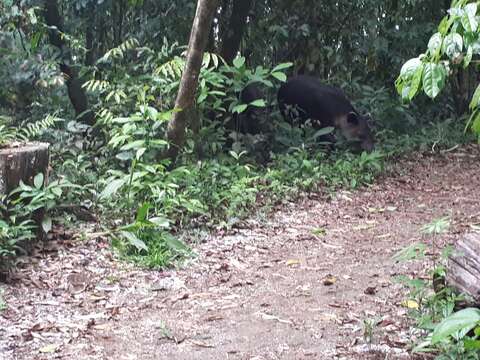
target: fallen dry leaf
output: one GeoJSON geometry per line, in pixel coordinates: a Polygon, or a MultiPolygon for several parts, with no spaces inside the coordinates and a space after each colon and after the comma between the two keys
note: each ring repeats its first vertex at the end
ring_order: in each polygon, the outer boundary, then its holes
{"type": "Polygon", "coordinates": [[[215,315],[211,315],[206,318],[205,317],[205,321],[210,322],[215,321],[222,320],[225,318],[221,315],[217,314],[215,315]]]}
{"type": "Polygon", "coordinates": [[[49,344],[39,349],[39,352],[42,353],[52,353],[56,352],[59,347],[58,345],[54,344],[49,344]]]}
{"type": "Polygon", "coordinates": [[[296,259],[289,259],[288,261],[287,259],[286,265],[289,266],[299,265],[300,264],[300,260],[296,259]]]}
{"type": "Polygon", "coordinates": [[[407,300],[402,302],[402,306],[403,306],[409,309],[419,309],[419,305],[416,301],[412,300],[407,300]]]}
{"type": "Polygon", "coordinates": [[[282,319],[276,316],[267,314],[265,313],[259,312],[255,314],[265,320],[276,321],[287,324],[293,325],[293,323],[291,321],[282,319]]]}
{"type": "Polygon", "coordinates": [[[337,278],[335,276],[331,275],[326,275],[328,276],[323,279],[323,285],[328,286],[334,285],[337,281],[337,278]]]}
{"type": "Polygon", "coordinates": [[[190,340],[188,341],[194,345],[204,348],[215,348],[215,346],[210,344],[206,344],[208,343],[192,340],[190,340]]]}

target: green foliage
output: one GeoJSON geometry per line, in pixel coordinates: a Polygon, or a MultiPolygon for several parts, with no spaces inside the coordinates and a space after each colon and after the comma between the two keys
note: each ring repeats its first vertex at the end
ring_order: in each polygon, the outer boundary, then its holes
{"type": "MultiPolygon", "coordinates": [[[[447,15],[440,23],[438,30],[429,40],[426,52],[418,57],[409,60],[403,65],[396,83],[397,90],[404,101],[411,101],[422,89],[427,96],[433,99],[437,97],[446,85],[447,76],[456,74],[457,69],[468,68],[472,63],[473,57],[480,55],[480,29],[478,25],[478,2],[463,0],[453,1],[447,15]]],[[[480,140],[480,120],[478,102],[480,95],[478,87],[470,103],[471,116],[465,129],[471,128],[480,140]]]]}
{"type": "MultiPolygon", "coordinates": [[[[10,198],[12,198],[11,205],[14,207],[10,209],[15,214],[21,214],[30,215],[42,208],[47,214],[56,207],[58,200],[62,198],[64,188],[72,188],[75,186],[64,180],[56,180],[46,185],[43,173],[40,173],[35,176],[33,185],[31,186],[25,184],[21,181],[18,188],[14,190],[10,193],[10,198]]],[[[45,216],[41,225],[44,232],[47,233],[52,229],[52,220],[48,215],[45,216]]]]}
{"type": "Polygon", "coordinates": [[[436,219],[430,223],[425,225],[421,228],[421,232],[425,234],[432,235],[436,235],[441,234],[446,232],[450,226],[450,218],[448,217],[441,217],[443,218],[436,219]]]}
{"type": "MultiPolygon", "coordinates": [[[[8,144],[13,141],[27,142],[39,137],[46,131],[54,126],[58,122],[63,120],[51,115],[47,115],[45,118],[36,122],[26,124],[25,127],[8,127],[6,124],[9,119],[3,118],[5,120],[5,124],[0,124],[0,147],[8,144]]],[[[2,118],[1,116],[0,121],[1,123],[2,118]]]]}
{"type": "MultiPolygon", "coordinates": [[[[8,2],[0,0],[0,65],[0,109],[0,143],[36,137],[51,142],[52,166],[57,176],[79,185],[78,191],[65,191],[58,183],[50,189],[22,188],[24,201],[53,210],[60,186],[62,201],[87,208],[99,215],[102,226],[109,229],[115,245],[122,255],[150,267],[163,267],[191,254],[186,245],[178,241],[184,229],[203,226],[231,226],[258,206],[282,200],[301,191],[314,191],[320,188],[356,187],[371,183],[384,167],[386,159],[413,148],[442,149],[457,140],[450,131],[452,124],[437,124],[436,119],[449,118],[452,108],[447,98],[441,110],[426,102],[409,108],[397,102],[392,85],[392,68],[399,68],[402,60],[417,54],[428,40],[426,36],[440,18],[443,10],[438,4],[419,1],[393,2],[370,0],[355,4],[351,2],[325,3],[300,0],[294,2],[281,0],[274,7],[264,1],[254,3],[240,48],[242,55],[227,65],[216,51],[221,50],[223,37],[230,31],[231,1],[223,1],[217,12],[208,48],[203,60],[196,99],[196,112],[190,115],[185,147],[175,166],[161,157],[169,145],[165,141],[168,122],[176,111],[174,104],[185,62],[185,52],[196,4],[191,1],[146,0],[122,2],[111,0],[83,0],[59,3],[64,29],[61,35],[66,45],[61,52],[50,44],[41,9],[34,6],[37,2],[8,2]],[[341,85],[362,113],[371,111],[377,121],[380,146],[377,153],[354,155],[345,150],[347,144],[338,143],[336,151],[327,154],[318,138],[333,129],[293,128],[280,119],[275,102],[277,86],[297,70],[315,75],[327,83],[341,85]],[[69,65],[79,76],[97,121],[93,127],[79,123],[70,103],[66,85],[75,80],[59,72],[58,60],[67,54],[73,63],[69,65]],[[240,121],[247,109],[258,109],[260,134],[243,134],[240,121]],[[238,95],[249,84],[256,84],[264,90],[264,97],[245,105],[238,95]],[[48,122],[58,115],[66,122],[48,122]]],[[[411,98],[424,84],[432,95],[442,88],[442,66],[432,66],[403,71],[414,80],[407,93],[411,98]]],[[[452,36],[445,47],[438,36],[428,44],[433,54],[444,50],[454,57],[458,49],[458,36],[452,36]]],[[[467,12],[461,22],[474,31],[476,18],[467,12]]],[[[20,224],[8,221],[9,235],[20,224]]],[[[8,205],[20,211],[20,203],[8,205]]]]}
{"type": "Polygon", "coordinates": [[[0,313],[7,309],[8,306],[4,298],[4,289],[2,288],[0,288],[0,313]]]}
{"type": "Polygon", "coordinates": [[[35,232],[36,227],[30,217],[31,214],[22,211],[18,212],[20,209],[15,207],[11,203],[6,196],[0,198],[0,212],[2,216],[0,223],[0,273],[7,271],[12,266],[14,257],[18,251],[23,251],[19,244],[32,240],[36,237],[35,232]],[[15,209],[14,211],[10,210],[11,206],[15,209]]]}
{"type": "MultiPolygon", "coordinates": [[[[415,321],[415,328],[420,331],[423,338],[412,350],[416,353],[434,353],[437,360],[458,359],[478,359],[480,347],[480,310],[471,308],[455,311],[456,305],[466,299],[462,296],[456,295],[450,288],[443,286],[432,290],[428,281],[421,279],[410,279],[403,276],[400,281],[409,288],[410,292],[409,296],[410,300],[404,303],[409,304],[410,315],[415,321]]],[[[422,233],[433,238],[433,246],[435,246],[435,237],[446,232],[450,224],[449,217],[443,217],[432,221],[421,228],[422,233]]],[[[427,248],[427,244],[414,244],[396,254],[394,258],[399,261],[408,261],[420,259],[424,259],[427,248]]],[[[430,272],[434,282],[439,278],[444,279],[446,274],[442,263],[437,263],[430,272]]],[[[441,253],[441,261],[445,262],[451,253],[451,249],[447,248],[441,253]]]]}
{"type": "Polygon", "coordinates": [[[150,268],[160,268],[168,266],[186,256],[190,255],[190,250],[184,243],[177,239],[168,232],[170,229],[170,223],[167,218],[159,217],[149,217],[150,204],[146,203],[139,208],[135,219],[133,223],[121,227],[115,231],[114,238],[114,244],[122,254],[129,257],[150,268]]]}
{"type": "Polygon", "coordinates": [[[23,252],[22,246],[35,239],[39,231],[47,233],[52,229],[52,219],[50,216],[51,212],[55,209],[64,192],[64,188],[71,188],[74,186],[66,181],[56,180],[45,186],[44,173],[40,173],[35,176],[33,185],[27,185],[21,182],[18,188],[14,190],[7,196],[3,196],[0,200],[0,213],[3,217],[0,221],[0,272],[7,271],[14,263],[14,257],[19,252],[23,252]],[[46,212],[41,225],[41,230],[37,226],[33,220],[34,214],[40,210],[46,212]]]}
{"type": "MultiPolygon", "coordinates": [[[[434,345],[447,340],[460,332],[464,334],[477,327],[480,335],[480,310],[475,308],[467,308],[454,313],[441,321],[435,328],[432,334],[431,344],[434,345]]],[[[480,350],[477,343],[476,349],[480,350]]]]}

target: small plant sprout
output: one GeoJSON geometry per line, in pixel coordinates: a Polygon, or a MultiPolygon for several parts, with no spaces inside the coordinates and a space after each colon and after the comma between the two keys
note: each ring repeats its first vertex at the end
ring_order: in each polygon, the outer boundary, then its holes
{"type": "Polygon", "coordinates": [[[367,318],[363,320],[363,338],[365,342],[366,343],[370,346],[372,345],[374,341],[375,331],[377,326],[379,322],[379,320],[375,318],[367,318]]]}
{"type": "Polygon", "coordinates": [[[7,307],[7,303],[4,297],[4,289],[2,288],[0,288],[0,312],[2,312],[6,310],[8,306],[7,307]]]}
{"type": "MultiPolygon", "coordinates": [[[[432,240],[432,251],[435,255],[439,249],[437,242],[439,235],[446,233],[450,226],[451,222],[449,217],[444,217],[436,219],[429,223],[425,225],[421,228],[421,232],[425,235],[431,236],[432,240]]],[[[436,268],[436,258],[434,255],[433,259],[434,263],[434,268],[436,268]]]]}

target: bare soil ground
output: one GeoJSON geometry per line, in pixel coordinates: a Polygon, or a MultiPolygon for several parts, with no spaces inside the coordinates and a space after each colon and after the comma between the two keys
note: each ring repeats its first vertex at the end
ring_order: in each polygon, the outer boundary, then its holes
{"type": "Polygon", "coordinates": [[[396,275],[419,276],[429,269],[440,245],[432,246],[431,257],[420,263],[395,263],[391,256],[412,243],[432,240],[421,236],[420,226],[442,216],[451,216],[452,225],[447,233],[436,240],[442,244],[452,243],[480,221],[480,160],[478,147],[470,146],[446,154],[433,156],[417,154],[399,162],[376,185],[353,192],[342,191],[332,197],[313,195],[279,206],[270,216],[253,218],[227,234],[212,234],[194,249],[198,256],[181,269],[162,272],[146,271],[116,260],[105,239],[56,241],[34,256],[11,284],[2,286],[7,307],[0,315],[0,359],[237,359],[262,360],[285,359],[411,359],[408,349],[413,336],[409,331],[404,302],[406,292],[395,280],[396,275]],[[367,319],[378,320],[372,345],[365,345],[363,323],[367,319]]]}

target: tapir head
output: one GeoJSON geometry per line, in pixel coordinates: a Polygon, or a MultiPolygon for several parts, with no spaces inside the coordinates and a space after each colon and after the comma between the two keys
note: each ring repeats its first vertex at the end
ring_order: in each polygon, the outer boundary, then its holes
{"type": "Polygon", "coordinates": [[[371,119],[370,115],[361,115],[353,111],[336,119],[336,126],[340,131],[345,138],[349,141],[354,141],[359,143],[361,150],[369,152],[373,151],[374,147],[374,137],[370,128],[369,123],[371,119]]]}

